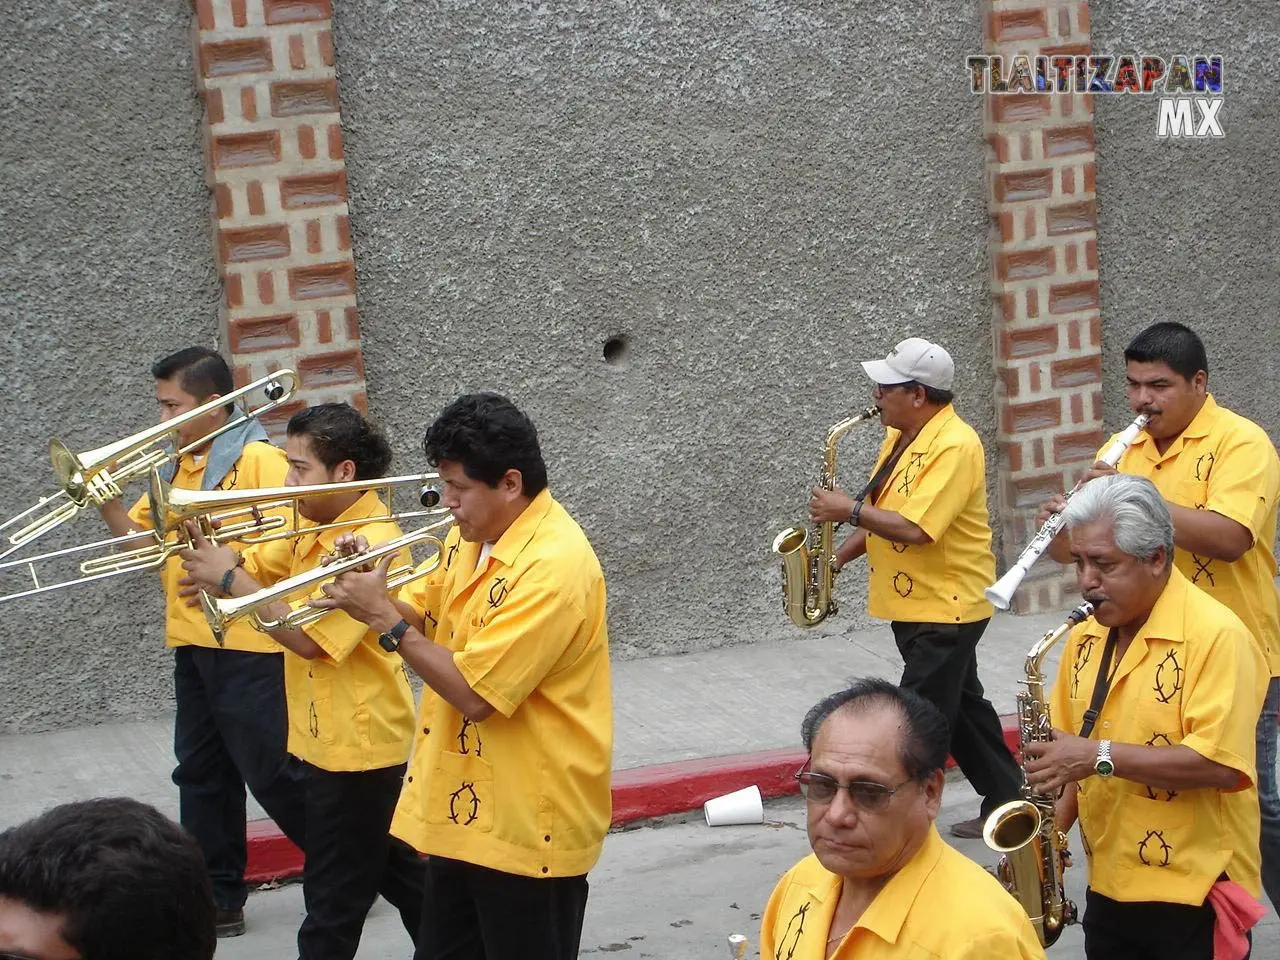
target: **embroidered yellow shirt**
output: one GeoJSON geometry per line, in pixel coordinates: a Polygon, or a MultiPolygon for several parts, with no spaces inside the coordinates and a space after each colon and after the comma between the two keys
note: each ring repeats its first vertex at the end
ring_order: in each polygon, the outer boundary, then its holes
{"type": "MultiPolygon", "coordinates": [[[[1043,960],[1045,953],[1024,910],[990,874],[944,843],[933,825],[917,853],[888,882],[841,941],[831,960],[1043,960]]],[[[796,960],[827,960],[826,948],[843,880],[828,872],[812,853],[789,870],[774,888],[761,920],[760,957],[796,960]]]]}
{"type": "MultiPolygon", "coordinates": [[[[167,561],[161,575],[166,597],[166,644],[171,647],[188,645],[217,648],[217,643],[200,608],[188,606],[178,592],[183,572],[180,559],[175,556],[167,561]]],[[[239,459],[216,489],[225,490],[283,486],[289,465],[282,450],[264,442],[252,442],[245,445],[239,459]]],[[[282,648],[266,635],[246,624],[235,624],[226,633],[224,648],[246,652],[280,653],[282,648]]],[[[172,484],[180,489],[199,490],[207,458],[201,458],[197,464],[190,455],[180,458],[172,484]]],[[[155,527],[148,494],[144,494],[129,511],[130,518],[139,528],[151,530],[155,527]]]]}
{"type": "Polygon", "coordinates": [[[1277,498],[1280,494],[1280,459],[1267,433],[1255,423],[1217,404],[1210,394],[1194,420],[1162,455],[1144,430],[1117,463],[1119,471],[1149,478],[1167,501],[1185,507],[1214,511],[1239,523],[1253,535],[1252,547],[1235,562],[1198,556],[1184,549],[1175,549],[1175,564],[1191,581],[1237,613],[1264,649],[1271,676],[1280,676],[1280,604],[1274,579],[1277,569],[1273,548],[1277,525],[1277,498]]]}
{"type": "MultiPolygon", "coordinates": [[[[934,542],[922,545],[899,544],[867,532],[869,613],[876,618],[908,622],[969,623],[990,617],[994,610],[982,593],[996,578],[986,501],[984,452],[978,435],[948,404],[932,417],[908,446],[872,503],[879,508],[896,512],[922,529],[934,542]]],[[[887,460],[899,439],[900,431],[888,427],[875,469],[887,460]]]]}
{"type": "Polygon", "coordinates": [[[410,769],[391,831],[422,853],[458,859],[508,873],[538,878],[584,875],[597,861],[611,817],[612,708],[607,640],[605,583],[597,558],[581,528],[545,490],[538,494],[493,546],[489,557],[480,564],[482,544],[462,541],[455,526],[446,537],[443,561],[432,576],[405,587],[401,597],[426,615],[428,635],[453,652],[453,661],[472,688],[496,709],[487,719],[473,724],[429,688],[424,690],[410,769]]]}
{"type": "MultiPolygon", "coordinates": [[[[1259,896],[1259,802],[1255,784],[1254,735],[1267,681],[1263,657],[1242,622],[1227,608],[1194,586],[1176,569],[1141,630],[1115,667],[1112,683],[1092,734],[1093,738],[1150,746],[1185,745],[1207,758],[1241,772],[1242,786],[1232,792],[1206,788],[1179,791],[1153,788],[1124,779],[1122,766],[1111,778],[1089,777],[1079,783],[1079,821],[1088,857],[1090,887],[1119,901],[1158,901],[1200,905],[1222,872],[1259,896]]],[[[1108,631],[1091,618],[1071,631],[1051,693],[1052,725],[1078,734],[1091,700],[1108,631]]]]}
{"type": "MultiPolygon", "coordinates": [[[[285,650],[285,688],[289,719],[288,752],[315,766],[330,771],[363,771],[394,766],[407,761],[413,736],[414,710],[412,690],[401,658],[378,645],[377,634],[342,611],[333,611],[301,629],[324,650],[325,656],[309,660],[285,650]]],[[[246,572],[265,586],[316,568],[342,532],[364,536],[373,547],[402,535],[396,523],[386,519],[389,511],[372,490],[363,495],[335,521],[358,521],[351,526],[310,532],[295,538],[271,541],[248,548],[244,553],[246,572]]],[[[306,597],[289,598],[294,610],[306,605],[306,597]]],[[[412,558],[405,551],[395,563],[408,564],[412,558]]],[[[310,595],[320,595],[318,586],[310,595]]]]}

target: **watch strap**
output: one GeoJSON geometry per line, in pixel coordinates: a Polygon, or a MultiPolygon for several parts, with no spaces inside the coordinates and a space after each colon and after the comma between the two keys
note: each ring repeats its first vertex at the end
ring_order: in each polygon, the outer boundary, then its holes
{"type": "Polygon", "coordinates": [[[379,635],[378,640],[380,645],[388,652],[396,652],[405,634],[409,628],[408,622],[403,618],[387,631],[379,635]]]}

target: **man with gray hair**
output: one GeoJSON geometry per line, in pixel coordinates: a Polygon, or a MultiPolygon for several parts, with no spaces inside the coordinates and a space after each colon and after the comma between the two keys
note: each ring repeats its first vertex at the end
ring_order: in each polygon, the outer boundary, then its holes
{"type": "Polygon", "coordinates": [[[1248,629],[1231,610],[1194,586],[1173,566],[1173,526],[1168,508],[1150,480],[1127,475],[1110,475],[1091,480],[1071,498],[1063,514],[1082,595],[1094,607],[1093,616],[1071,631],[1050,696],[1050,718],[1059,726],[1052,741],[1024,747],[1027,782],[1042,794],[1061,791],[1056,820],[1064,832],[1078,819],[1089,866],[1089,884],[1083,922],[1088,960],[1194,960],[1214,958],[1215,926],[1239,945],[1238,958],[1248,954],[1247,930],[1260,914],[1259,819],[1253,744],[1254,724],[1266,690],[1267,666],[1248,629]]]}

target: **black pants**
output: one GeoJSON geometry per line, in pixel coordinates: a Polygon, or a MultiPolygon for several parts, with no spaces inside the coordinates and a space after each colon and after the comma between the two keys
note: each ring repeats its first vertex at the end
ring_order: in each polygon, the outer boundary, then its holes
{"type": "Polygon", "coordinates": [[[422,923],[426,861],[406,844],[388,833],[407,765],[357,772],[329,772],[307,764],[307,847],[303,886],[306,915],[297,935],[300,960],[350,960],[355,956],[368,912],[380,892],[397,909],[412,940],[416,942],[422,923]]]}
{"type": "Polygon", "coordinates": [[[240,909],[247,898],[243,878],[246,861],[246,786],[280,829],[297,845],[304,848],[305,812],[305,776],[300,763],[286,753],[287,728],[282,656],[186,646],[175,649],[174,669],[176,710],[174,744],[177,765],[172,776],[179,790],[181,824],[196,838],[204,853],[218,908],[240,909]]]}
{"type": "Polygon", "coordinates": [[[951,731],[950,752],[962,772],[982,798],[981,813],[984,817],[1002,803],[1019,797],[1023,774],[1005,744],[998,715],[985,695],[977,674],[976,646],[989,620],[974,623],[952,624],[892,622],[896,643],[905,664],[900,686],[915,692],[935,705],[947,719],[951,731]]]}
{"type": "Polygon", "coordinates": [[[1086,907],[1082,922],[1085,939],[1085,954],[1088,960],[1212,960],[1215,913],[1208,903],[1196,906],[1162,902],[1119,902],[1090,890],[1086,894],[1086,907]]]}
{"type": "Polygon", "coordinates": [[[543,879],[518,876],[467,863],[433,856],[428,861],[423,923],[414,960],[577,960],[588,890],[586,876],[543,879]]]}

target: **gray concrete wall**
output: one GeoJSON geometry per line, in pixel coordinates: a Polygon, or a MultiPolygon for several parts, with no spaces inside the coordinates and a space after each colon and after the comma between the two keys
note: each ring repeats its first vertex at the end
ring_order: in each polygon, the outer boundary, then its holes
{"type": "Polygon", "coordinates": [[[1118,429],[1131,418],[1123,393],[1123,348],[1134,333],[1157,319],[1175,319],[1190,324],[1205,340],[1210,362],[1210,387],[1219,401],[1260,422],[1280,441],[1277,341],[1280,330],[1280,285],[1276,266],[1280,237],[1280,154],[1276,151],[1280,109],[1273,92],[1273,51],[1280,42],[1280,7],[1233,1],[1209,5],[1191,1],[1120,0],[1092,6],[1094,47],[1106,53],[1221,54],[1224,58],[1222,123],[1224,140],[1159,141],[1155,136],[1158,103],[1153,98],[1095,97],[1098,159],[1099,245],[1108,426],[1118,429]]]}
{"type": "MultiPolygon", "coordinates": [[[[924,17],[877,3],[747,2],[728,6],[627,2],[517,10],[498,4],[346,3],[335,7],[335,33],[371,411],[393,432],[402,468],[419,463],[417,446],[426,423],[456,393],[482,387],[506,392],[527,409],[541,428],[555,492],[580,519],[600,553],[611,588],[611,637],[619,656],[681,651],[800,633],[781,616],[779,574],[768,547],[777,531],[802,518],[826,427],[870,398],[854,359],[883,355],[901,336],[923,332],[949,345],[958,360],[961,411],[994,439],[980,105],[953,68],[982,43],[975,3],[943,5],[924,17]],[[601,349],[614,336],[628,337],[632,359],[626,367],[606,364],[601,349]],[[878,64],[914,64],[930,72],[880,73],[878,64]]],[[[879,441],[875,427],[850,441],[841,465],[862,476],[879,441]]],[[[854,574],[839,585],[845,608],[833,631],[862,622],[862,584],[854,574]]]]}
{"type": "MultiPolygon", "coordinates": [[[[21,1],[6,4],[0,18],[0,76],[0,217],[5,237],[0,246],[0,421],[4,426],[0,480],[0,513],[9,515],[55,489],[46,453],[49,436],[64,438],[75,450],[98,446],[151,422],[154,415],[149,365],[157,356],[190,343],[215,344],[218,286],[213,262],[199,138],[200,109],[192,78],[188,0],[97,4],[21,1]]],[[[150,713],[167,706],[171,697],[170,660],[163,647],[162,606],[156,581],[136,576],[0,606],[0,730],[25,731],[150,713]]],[[[107,535],[94,514],[49,542],[64,543],[107,535]]]]}

